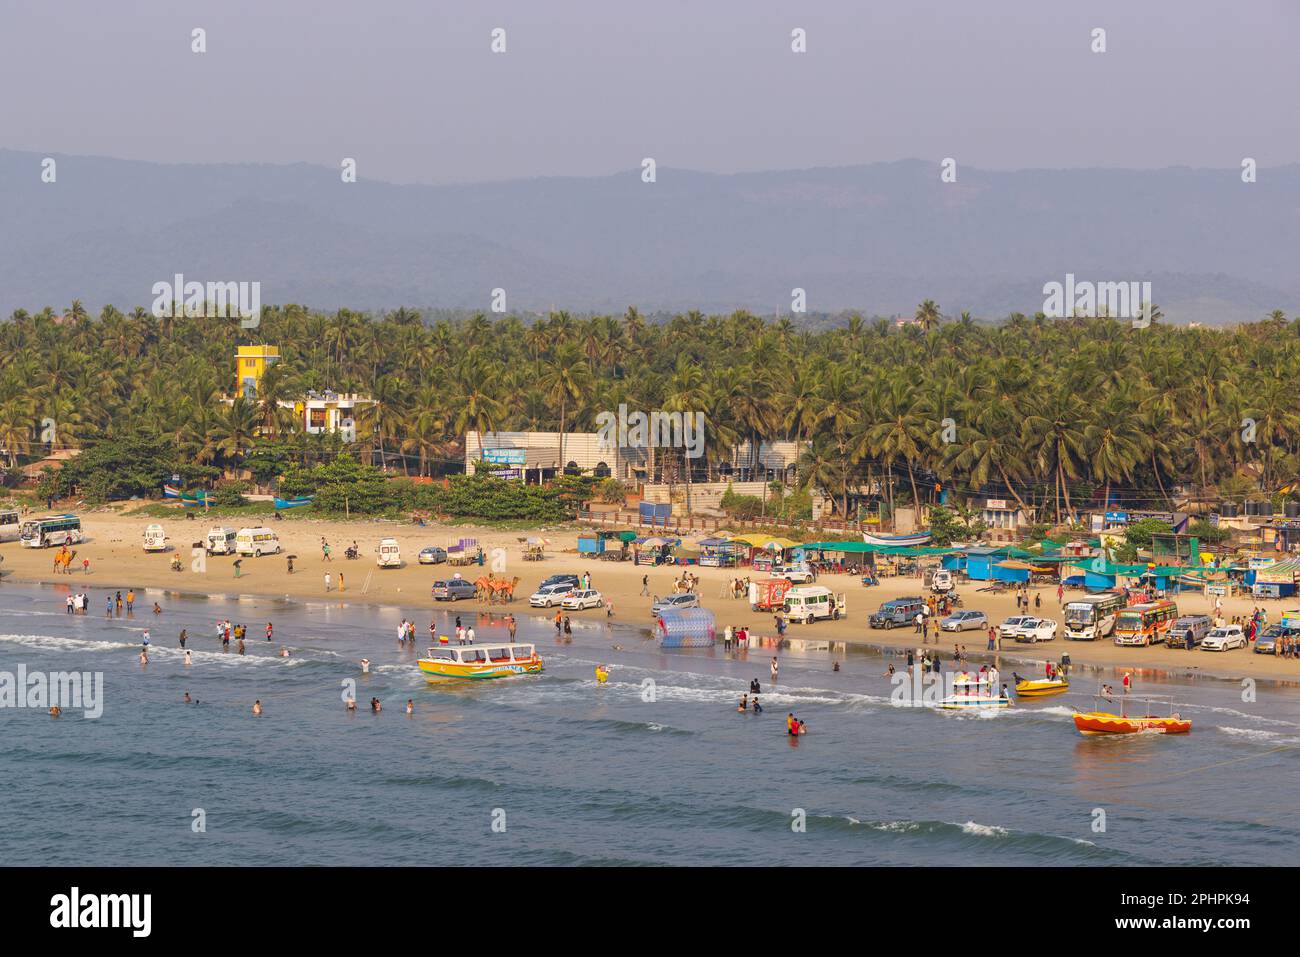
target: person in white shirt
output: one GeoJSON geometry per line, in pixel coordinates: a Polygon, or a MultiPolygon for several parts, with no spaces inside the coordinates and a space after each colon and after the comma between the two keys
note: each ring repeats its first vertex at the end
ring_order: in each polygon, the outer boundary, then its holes
{"type": "Polygon", "coordinates": [[[466,640],[469,645],[473,645],[474,642],[475,632],[472,625],[468,627],[465,633],[466,640]]]}

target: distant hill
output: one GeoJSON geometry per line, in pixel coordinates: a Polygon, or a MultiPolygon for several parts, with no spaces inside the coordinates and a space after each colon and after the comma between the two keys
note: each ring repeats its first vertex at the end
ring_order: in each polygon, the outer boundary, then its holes
{"type": "Polygon", "coordinates": [[[956,184],[941,184],[937,165],[920,161],[722,176],[660,167],[655,184],[642,183],[638,169],[598,178],[554,178],[457,186],[398,185],[371,181],[343,184],[337,170],[307,165],[172,165],[57,154],[57,183],[40,182],[40,154],[0,150],[0,315],[82,299],[88,308],[149,306],[151,285],[181,271],[189,280],[260,280],[263,303],[298,302],[321,308],[386,308],[401,305],[487,310],[492,288],[503,287],[510,310],[622,310],[631,303],[646,311],[689,309],[790,313],[790,288],[806,288],[810,312],[859,309],[868,314],[911,313],[922,298],[934,298],[949,315],[966,309],[983,318],[1041,309],[1043,283],[1073,274],[1094,281],[1151,280],[1154,298],[1171,322],[1218,323],[1258,319],[1274,308],[1300,313],[1300,165],[1259,171],[1259,183],[1242,184],[1237,170],[961,170],[956,184]]]}

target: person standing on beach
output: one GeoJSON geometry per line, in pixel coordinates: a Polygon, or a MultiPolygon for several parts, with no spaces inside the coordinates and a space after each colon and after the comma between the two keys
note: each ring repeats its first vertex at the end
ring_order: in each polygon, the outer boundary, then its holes
{"type": "Polygon", "coordinates": [[[1057,591],[1058,605],[1063,604],[1063,584],[1058,584],[1057,591]]]}
{"type": "Polygon", "coordinates": [[[133,613],[133,609],[135,597],[135,594],[133,590],[128,590],[126,598],[126,609],[128,614],[133,613]]]}
{"type": "Polygon", "coordinates": [[[508,616],[508,630],[511,643],[515,641],[517,625],[513,614],[508,616]]]}
{"type": "Polygon", "coordinates": [[[561,612],[557,610],[554,619],[554,624],[557,637],[561,634],[562,629],[563,617],[561,612]]]}
{"type": "Polygon", "coordinates": [[[241,636],[237,641],[237,651],[239,655],[245,655],[245,645],[244,638],[241,636]]]}
{"type": "Polygon", "coordinates": [[[472,623],[467,629],[465,633],[466,643],[472,646],[474,643],[475,633],[472,623]]]}
{"type": "Polygon", "coordinates": [[[1130,692],[1132,683],[1130,672],[1125,672],[1122,681],[1123,690],[1126,695],[1130,692]]]}
{"type": "Polygon", "coordinates": [[[643,575],[641,593],[640,591],[641,596],[649,596],[648,575],[643,575]]]}
{"type": "Polygon", "coordinates": [[[325,592],[329,593],[331,589],[331,585],[332,581],[330,573],[326,572],[324,575],[324,584],[325,592]]]}
{"type": "Polygon", "coordinates": [[[344,573],[340,571],[338,578],[338,589],[340,593],[344,591],[344,573]]]}
{"type": "Polygon", "coordinates": [[[271,622],[268,622],[266,628],[266,640],[271,642],[273,633],[273,626],[271,622]]]}
{"type": "Polygon", "coordinates": [[[724,650],[730,652],[732,648],[734,630],[731,625],[727,625],[724,630],[724,650]]]}
{"type": "Polygon", "coordinates": [[[571,620],[569,616],[564,616],[563,623],[563,630],[566,638],[571,638],[572,634],[571,620]]]}
{"type": "Polygon", "coordinates": [[[779,667],[778,659],[775,655],[772,659],[770,666],[770,672],[772,681],[774,682],[778,679],[779,667]]]}
{"type": "Polygon", "coordinates": [[[993,626],[989,626],[987,650],[994,650],[997,632],[997,629],[993,626]]]}
{"type": "Polygon", "coordinates": [[[186,643],[188,636],[186,629],[182,629],[179,636],[179,645],[183,650],[186,646],[186,643]]]}
{"type": "Polygon", "coordinates": [[[323,536],[321,540],[322,554],[322,560],[325,562],[331,562],[332,560],[330,554],[330,546],[323,536]]]}

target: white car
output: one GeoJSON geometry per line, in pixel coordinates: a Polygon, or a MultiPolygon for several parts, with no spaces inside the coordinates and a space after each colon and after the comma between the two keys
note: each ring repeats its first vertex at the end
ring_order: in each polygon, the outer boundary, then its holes
{"type": "Polygon", "coordinates": [[[530,606],[549,608],[555,605],[560,605],[569,594],[574,591],[574,585],[565,582],[541,586],[537,592],[530,596],[529,601],[530,606]]]}
{"type": "Polygon", "coordinates": [[[813,580],[813,574],[806,566],[796,565],[784,566],[778,565],[772,569],[772,577],[788,580],[793,584],[810,584],[813,580]]]}
{"type": "Polygon", "coordinates": [[[603,598],[597,590],[574,590],[560,602],[565,610],[579,610],[603,607],[604,603],[603,598]]]}
{"type": "Polygon", "coordinates": [[[999,636],[1003,638],[1014,639],[1019,632],[1019,629],[1028,621],[1034,620],[1032,616],[1017,615],[1009,617],[1003,621],[999,627],[999,636]]]}
{"type": "Polygon", "coordinates": [[[1055,620],[1030,617],[1024,620],[1018,628],[1015,634],[1015,638],[1017,642],[1035,643],[1054,640],[1057,636],[1058,624],[1055,620]]]}
{"type": "Polygon", "coordinates": [[[1210,651],[1225,651],[1235,648],[1246,648],[1247,642],[1243,629],[1237,625],[1227,625],[1212,629],[1201,642],[1201,650],[1210,651]]]}

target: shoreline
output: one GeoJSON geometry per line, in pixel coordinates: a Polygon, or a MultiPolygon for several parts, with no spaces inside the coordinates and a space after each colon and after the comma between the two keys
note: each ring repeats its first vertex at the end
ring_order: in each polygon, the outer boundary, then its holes
{"type": "MultiPolygon", "coordinates": [[[[592,583],[616,609],[612,620],[600,609],[569,613],[575,623],[597,620],[650,633],[649,598],[641,595],[643,576],[649,579],[649,596],[669,594],[683,566],[636,566],[631,563],[605,561],[573,551],[574,533],[554,533],[543,562],[522,561],[522,533],[461,525],[424,527],[364,521],[313,520],[309,523],[277,523],[284,553],[243,560],[240,578],[233,577],[232,556],[208,556],[205,573],[171,571],[170,563],[177,550],[145,554],[140,544],[145,525],[158,519],[92,512],[82,517],[87,540],[76,546],[77,557],[91,559],[90,573],[52,574],[53,549],[27,549],[12,541],[1,544],[0,582],[88,591],[92,598],[86,614],[93,617],[103,591],[133,589],[151,599],[279,600],[494,615],[552,617],[555,611],[529,607],[527,598],[543,578],[555,573],[591,573],[592,583]],[[433,580],[456,573],[473,581],[488,570],[479,566],[419,565],[414,559],[422,546],[451,544],[462,538],[473,538],[508,579],[516,580],[513,603],[433,602],[428,588],[433,580]],[[378,568],[372,550],[379,537],[397,538],[404,559],[401,568],[378,568]],[[339,557],[350,542],[357,541],[363,557],[325,562],[319,548],[323,536],[339,557]],[[288,575],[284,559],[295,554],[295,574],[288,575]],[[331,573],[333,588],[324,591],[323,574],[331,573]],[[346,588],[338,590],[338,578],[346,576],[346,588]]],[[[785,636],[792,651],[802,641],[901,653],[909,649],[937,649],[947,666],[955,645],[965,645],[965,655],[973,662],[1003,658],[1036,670],[1068,651],[1076,672],[1089,667],[1118,676],[1129,670],[1137,677],[1206,678],[1300,684],[1300,660],[1255,654],[1251,648],[1221,653],[1175,650],[1162,646],[1120,648],[1109,642],[1067,642],[1064,638],[1033,645],[1005,642],[1001,651],[988,652],[983,631],[945,632],[925,646],[911,629],[869,630],[865,617],[886,599],[925,592],[917,578],[887,578],[867,589],[853,576],[827,574],[819,582],[846,596],[846,616],[840,620],[789,626],[785,636]]],[[[750,570],[687,566],[699,579],[700,604],[716,613],[719,632],[728,625],[749,627],[755,639],[750,648],[775,648],[774,615],[751,611],[746,601],[727,597],[731,579],[756,576],[750,570]]],[[[958,585],[967,609],[984,611],[993,624],[1015,613],[1013,594],[978,593],[970,582],[958,585]]],[[[1202,595],[1186,594],[1174,597],[1184,613],[1210,612],[1212,603],[1202,595]]],[[[1062,619],[1053,587],[1035,590],[1042,598],[1042,616],[1062,619]]],[[[1224,616],[1250,613],[1252,602],[1235,597],[1224,604],[1224,616]]],[[[207,524],[182,521],[186,539],[206,533],[207,524]]],[[[1263,605],[1275,621],[1286,604],[1274,602],[1263,605]]],[[[832,646],[827,656],[846,652],[832,646]]],[[[188,547],[178,550],[185,563],[188,547]]]]}

